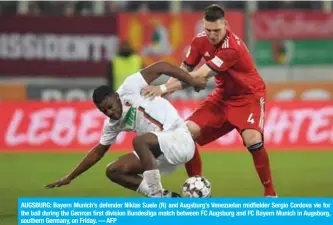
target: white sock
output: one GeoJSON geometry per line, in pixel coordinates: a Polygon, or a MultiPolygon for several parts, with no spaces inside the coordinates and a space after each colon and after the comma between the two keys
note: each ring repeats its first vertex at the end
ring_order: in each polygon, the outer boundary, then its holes
{"type": "Polygon", "coordinates": [[[145,180],[143,179],[138,188],[136,192],[137,192],[143,195],[148,196],[149,194],[149,189],[147,184],[145,180]]]}
{"type": "Polygon", "coordinates": [[[154,197],[162,196],[163,189],[162,186],[161,182],[161,178],[159,170],[155,169],[156,170],[149,170],[144,172],[143,174],[143,178],[145,181],[147,185],[149,192],[149,196],[154,197]]]}

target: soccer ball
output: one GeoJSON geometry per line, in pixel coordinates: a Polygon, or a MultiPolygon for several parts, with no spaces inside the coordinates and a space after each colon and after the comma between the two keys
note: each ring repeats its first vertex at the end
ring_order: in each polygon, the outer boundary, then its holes
{"type": "Polygon", "coordinates": [[[192,176],[194,177],[189,177],[185,182],[183,186],[183,195],[184,197],[201,198],[205,198],[210,197],[211,191],[211,185],[209,181],[204,177],[200,176],[192,176]]]}

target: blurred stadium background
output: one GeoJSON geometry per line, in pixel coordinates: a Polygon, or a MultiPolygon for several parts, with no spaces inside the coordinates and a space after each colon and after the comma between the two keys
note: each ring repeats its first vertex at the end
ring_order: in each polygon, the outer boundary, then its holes
{"type": "MultiPolygon", "coordinates": [[[[203,8],[212,3],[221,4],[226,10],[230,28],[246,42],[268,87],[266,119],[266,145],[270,152],[274,181],[280,196],[333,196],[333,24],[332,1],[231,1],[225,2],[201,1],[119,1],[115,2],[91,1],[1,1],[0,6],[0,175],[0,224],[16,224],[16,206],[17,196],[80,196],[84,197],[103,196],[139,196],[110,183],[106,178],[104,170],[107,163],[116,159],[121,152],[131,150],[132,133],[119,135],[118,143],[100,163],[73,182],[70,186],[54,190],[45,190],[44,185],[68,173],[99,139],[103,118],[90,101],[92,89],[99,85],[107,83],[116,88],[130,74],[145,65],[160,59],[180,65],[193,36],[202,30],[201,20],[203,8]]],[[[250,157],[242,146],[237,133],[233,132],[202,149],[205,176],[212,182],[214,196],[262,196],[262,191],[250,157]]],[[[170,99],[185,118],[215,86],[211,81],[207,90],[197,93],[190,90],[176,92],[170,99]]],[[[182,168],[177,174],[168,176],[162,181],[167,188],[178,191],[187,176],[182,168]]],[[[166,81],[164,76],[158,82],[166,81]]]]}

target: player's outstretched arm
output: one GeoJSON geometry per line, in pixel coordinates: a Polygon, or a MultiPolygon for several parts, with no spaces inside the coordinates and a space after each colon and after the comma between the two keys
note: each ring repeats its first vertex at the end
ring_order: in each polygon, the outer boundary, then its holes
{"type": "Polygon", "coordinates": [[[51,188],[58,187],[69,184],[71,181],[84,172],[90,168],[100,160],[108,150],[110,146],[111,145],[106,145],[98,144],[93,148],[92,148],[82,161],[78,164],[74,170],[68,175],[64,177],[59,180],[54,182],[47,185],[46,184],[46,188],[51,188]]]}
{"type": "MultiPolygon", "coordinates": [[[[202,89],[206,87],[207,81],[204,77],[194,77],[185,71],[180,68],[170,64],[166,62],[158,62],[142,70],[141,73],[145,80],[149,84],[158,77],[163,74],[165,74],[181,81],[185,84],[194,87],[197,91],[202,89]]],[[[151,97],[160,96],[168,91],[165,84],[158,87],[150,86],[142,90],[142,94],[146,97],[151,97]]],[[[178,80],[178,82],[182,85],[178,80]]]]}
{"type": "MultiPolygon", "coordinates": [[[[166,84],[167,90],[172,90],[167,93],[166,95],[173,93],[174,91],[182,89],[187,87],[187,85],[183,84],[178,79],[171,77],[167,82],[166,84]]],[[[180,67],[183,70],[189,73],[193,71],[194,69],[194,67],[188,66],[183,63],[182,63],[180,67]]]]}
{"type": "MultiPolygon", "coordinates": [[[[216,73],[212,70],[205,64],[198,69],[198,70],[191,72],[189,72],[190,75],[195,78],[199,78],[203,79],[207,81],[210,78],[216,75],[216,73]]],[[[174,80],[170,80],[164,85],[166,85],[167,93],[171,93],[178,90],[188,87],[187,85],[179,81],[180,80],[172,79],[174,80]]]]}
{"type": "Polygon", "coordinates": [[[196,88],[204,88],[206,85],[206,81],[198,79],[195,78],[185,71],[180,68],[173,65],[167,62],[165,62],[161,61],[153,64],[143,69],[141,72],[142,75],[148,84],[149,84],[161,75],[164,74],[177,79],[187,84],[196,88]]]}

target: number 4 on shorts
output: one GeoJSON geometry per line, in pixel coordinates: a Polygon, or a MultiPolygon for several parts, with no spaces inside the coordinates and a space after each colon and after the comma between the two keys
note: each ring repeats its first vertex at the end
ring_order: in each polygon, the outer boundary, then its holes
{"type": "Polygon", "coordinates": [[[248,122],[252,124],[256,123],[255,122],[253,117],[253,113],[251,113],[248,118],[247,122],[248,122]]]}

